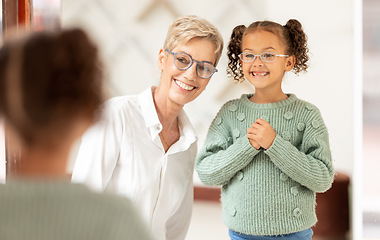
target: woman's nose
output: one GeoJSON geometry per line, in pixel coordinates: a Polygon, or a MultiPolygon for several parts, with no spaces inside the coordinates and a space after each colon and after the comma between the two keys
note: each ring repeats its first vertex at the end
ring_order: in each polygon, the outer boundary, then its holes
{"type": "Polygon", "coordinates": [[[195,81],[197,76],[196,69],[197,64],[195,63],[193,63],[191,67],[185,70],[184,74],[186,79],[193,81],[195,81]]]}

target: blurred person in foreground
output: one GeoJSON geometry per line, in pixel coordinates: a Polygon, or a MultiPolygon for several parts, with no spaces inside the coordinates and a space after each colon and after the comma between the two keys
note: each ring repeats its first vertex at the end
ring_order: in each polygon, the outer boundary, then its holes
{"type": "Polygon", "coordinates": [[[129,200],[117,196],[95,193],[80,184],[71,184],[66,175],[66,166],[72,144],[98,117],[97,110],[104,99],[103,92],[103,76],[97,49],[84,32],[78,29],[55,32],[41,32],[6,42],[0,50],[0,117],[5,119],[7,125],[20,141],[22,151],[19,172],[4,185],[0,185],[0,240],[37,239],[41,240],[78,239],[100,239],[152,239],[129,200]]]}
{"type": "MultiPolygon", "coordinates": [[[[158,67],[161,72],[161,77],[158,86],[151,86],[138,95],[116,97],[108,101],[105,108],[107,119],[93,127],[84,135],[75,165],[72,180],[76,182],[84,183],[96,190],[116,193],[131,198],[157,238],[169,240],[184,240],[190,223],[193,201],[193,179],[194,163],[197,152],[197,138],[194,130],[183,108],[187,104],[195,99],[204,91],[216,69],[223,47],[223,40],[218,30],[205,19],[195,16],[184,16],[175,20],[169,28],[166,39],[158,54],[158,67]]],[[[140,72],[146,70],[146,66],[141,66],[140,72]]],[[[144,79],[133,79],[133,81],[144,81],[144,79]]]]}

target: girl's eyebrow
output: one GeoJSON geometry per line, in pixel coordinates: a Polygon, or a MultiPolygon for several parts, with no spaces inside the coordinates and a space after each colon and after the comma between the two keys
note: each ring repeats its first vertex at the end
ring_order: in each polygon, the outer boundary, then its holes
{"type": "MultiPolygon", "coordinates": [[[[262,51],[275,50],[277,50],[275,48],[271,47],[265,47],[267,48],[263,48],[262,51]]],[[[253,49],[247,48],[246,48],[242,51],[249,51],[253,52],[253,49]]]]}

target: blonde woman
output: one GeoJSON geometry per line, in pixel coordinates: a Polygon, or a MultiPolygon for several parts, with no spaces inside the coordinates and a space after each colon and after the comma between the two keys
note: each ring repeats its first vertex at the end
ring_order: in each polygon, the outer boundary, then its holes
{"type": "Polygon", "coordinates": [[[96,190],[113,192],[132,199],[158,239],[175,240],[184,239],[187,232],[191,217],[193,198],[193,174],[194,162],[197,152],[197,136],[183,109],[184,105],[196,99],[205,89],[214,73],[222,52],[223,42],[221,35],[215,27],[206,20],[196,16],[186,16],[177,19],[170,27],[163,48],[159,51],[158,64],[161,74],[159,85],[150,87],[139,95],[117,97],[110,100],[105,104],[105,108],[107,119],[93,128],[84,135],[73,172],[72,181],[84,183],[96,190]]]}

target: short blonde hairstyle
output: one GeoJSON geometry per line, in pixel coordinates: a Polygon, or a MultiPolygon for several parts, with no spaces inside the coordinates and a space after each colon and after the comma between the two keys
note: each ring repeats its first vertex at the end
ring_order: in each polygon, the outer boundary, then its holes
{"type": "Polygon", "coordinates": [[[214,64],[216,67],[222,54],[223,46],[223,39],[220,33],[216,27],[206,20],[200,17],[193,15],[188,16],[180,17],[175,20],[169,28],[166,39],[164,43],[164,49],[173,50],[178,44],[185,44],[192,39],[196,38],[200,38],[208,40],[212,42],[215,46],[215,51],[216,59],[214,64]]]}

